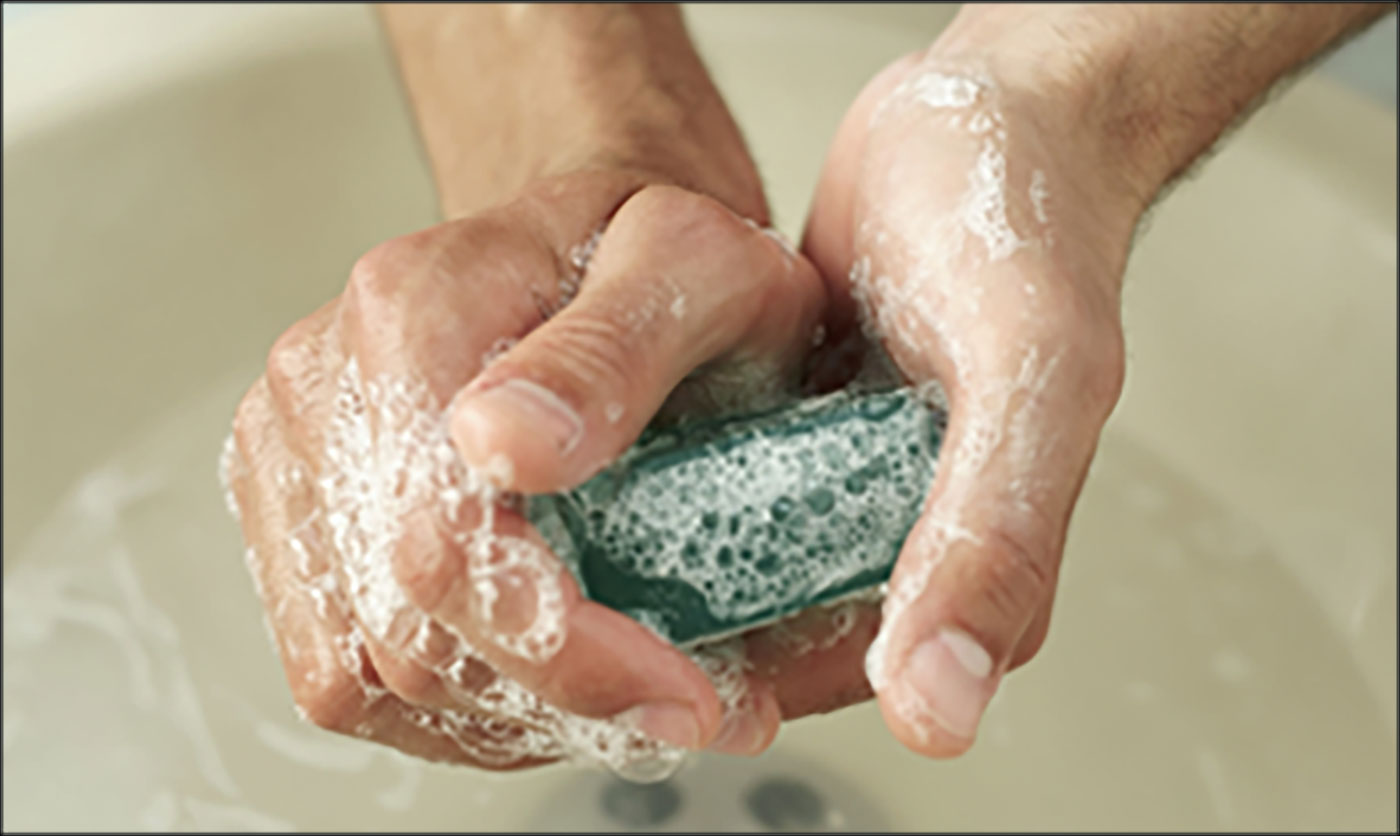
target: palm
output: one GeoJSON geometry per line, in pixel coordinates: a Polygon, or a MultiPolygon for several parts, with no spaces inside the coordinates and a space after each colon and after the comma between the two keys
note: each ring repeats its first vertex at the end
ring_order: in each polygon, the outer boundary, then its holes
{"type": "Polygon", "coordinates": [[[884,626],[867,659],[867,671],[897,734],[929,754],[950,754],[964,746],[922,733],[936,712],[895,680],[918,642],[952,619],[995,661],[976,687],[985,700],[1003,672],[1030,659],[1045,637],[1065,524],[1102,424],[1122,382],[1117,290],[1134,213],[1112,214],[1091,174],[1076,170],[1072,130],[1029,97],[1003,87],[985,73],[919,56],[899,61],[871,82],[847,115],[830,150],[803,246],[834,290],[836,336],[880,342],[906,378],[921,384],[940,383],[952,406],[948,437],[923,518],[912,533],[892,580],[884,626]]]}

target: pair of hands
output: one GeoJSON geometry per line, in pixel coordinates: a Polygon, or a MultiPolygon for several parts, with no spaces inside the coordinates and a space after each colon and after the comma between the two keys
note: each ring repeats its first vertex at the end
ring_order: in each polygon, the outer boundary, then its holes
{"type": "MultiPolygon", "coordinates": [[[[765,231],[766,207],[743,145],[716,96],[704,129],[724,139],[672,166],[653,142],[538,169],[489,207],[377,247],[357,263],[344,292],[277,340],[263,375],[240,404],[224,468],[270,625],[298,706],[320,726],[373,739],[423,757],[506,769],[530,766],[600,745],[602,727],[569,718],[615,718],[637,734],[615,747],[651,741],[751,755],[770,745],[781,721],[877,697],[890,730],[908,747],[936,758],[965,752],[1003,675],[1034,657],[1045,638],[1070,514],[1124,375],[1119,290],[1133,230],[1146,204],[1174,168],[1167,136],[1107,108],[1083,62],[1007,61],[1016,49],[985,50],[985,28],[1011,13],[966,11],[934,47],[892,63],[855,100],[832,143],[798,253],[765,231]],[[904,545],[883,606],[849,606],[743,636],[724,659],[689,657],[622,615],[588,601],[521,516],[513,494],[556,491],[581,483],[628,447],[659,409],[701,410],[792,383],[816,354],[834,369],[876,339],[911,382],[940,381],[952,406],[948,433],[922,516],[904,545]],[[347,510],[348,495],[371,498],[347,510]]],[[[1056,48],[1054,26],[1030,34],[1041,56],[1056,48]]]]}

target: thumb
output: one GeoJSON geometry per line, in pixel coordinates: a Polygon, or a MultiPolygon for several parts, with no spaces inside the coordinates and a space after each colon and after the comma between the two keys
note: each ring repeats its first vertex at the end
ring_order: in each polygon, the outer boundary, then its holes
{"type": "MultiPolygon", "coordinates": [[[[1096,387],[1050,377],[1056,363],[1049,363],[1038,381],[1024,381],[983,397],[962,397],[956,399],[943,456],[923,515],[903,547],[886,599],[881,630],[867,653],[867,672],[888,725],[906,746],[931,757],[954,757],[970,748],[983,714],[1009,666],[1025,661],[1027,646],[1033,652],[1043,637],[1070,516],[1092,458],[1100,430],[1114,398],[1085,397],[1096,387]]],[[[1098,391],[1116,390],[1116,386],[1097,386],[1098,391]]]]}
{"type": "Polygon", "coordinates": [[[712,199],[673,187],[653,186],[638,193],[617,211],[600,241],[576,299],[558,315],[526,336],[459,394],[451,416],[452,437],[467,462],[492,474],[501,487],[533,494],[578,485],[615,458],[634,441],[671,392],[693,369],[718,358],[755,361],[761,369],[794,365],[812,339],[824,297],[820,281],[808,263],[790,253],[768,235],[712,199]]]}

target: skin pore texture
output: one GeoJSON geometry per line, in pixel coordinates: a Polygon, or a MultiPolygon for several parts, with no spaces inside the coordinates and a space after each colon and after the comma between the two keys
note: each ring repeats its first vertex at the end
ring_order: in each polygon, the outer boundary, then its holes
{"type": "Polygon", "coordinates": [[[939,757],[965,752],[1003,675],[1032,658],[1045,639],[1069,516],[1124,375],[1119,288],[1134,230],[1147,204],[1280,76],[1386,9],[1360,6],[968,7],[928,50],[898,59],[865,86],[834,137],[800,249],[771,231],[761,181],[673,6],[386,6],[381,12],[439,189],[445,223],[380,245],[358,261],[342,294],[286,331],[237,412],[220,470],[248,544],[246,556],[297,706],[311,722],[430,759],[512,770],[566,758],[603,764],[639,780],[665,777],[691,748],[754,755],[770,745],[782,721],[876,697],[893,734],[916,751],[939,757]],[[577,486],[625,450],[649,422],[782,403],[811,387],[816,368],[830,371],[829,387],[856,375],[898,374],[952,413],[938,472],[884,597],[813,610],[761,631],[683,653],[627,617],[589,601],[522,514],[522,496],[577,486]]]}

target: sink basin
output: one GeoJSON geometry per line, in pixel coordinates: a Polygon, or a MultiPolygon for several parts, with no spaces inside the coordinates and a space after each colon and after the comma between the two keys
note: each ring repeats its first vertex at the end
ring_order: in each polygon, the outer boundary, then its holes
{"type": "MultiPolygon", "coordinates": [[[[897,745],[870,704],[787,725],[770,754],[751,760],[702,757],[663,788],[640,791],[602,774],[558,766],[510,776],[426,765],[300,724],[263,630],[236,529],[223,509],[214,464],[234,406],[282,329],[338,291],[356,257],[376,243],[436,221],[428,173],[373,14],[363,6],[73,6],[4,27],[4,825],[5,829],[398,830],[625,829],[1393,829],[1396,825],[1396,116],[1321,77],[1306,77],[1240,131],[1217,158],[1159,207],[1130,264],[1126,296],[1130,376],[1075,516],[1051,635],[1041,655],[994,700],[973,753],[952,763],[923,760],[897,745]]],[[[953,14],[947,6],[701,6],[688,11],[697,38],[755,151],[783,230],[795,236],[832,130],[864,80],[891,58],[927,42],[953,14]]]]}

